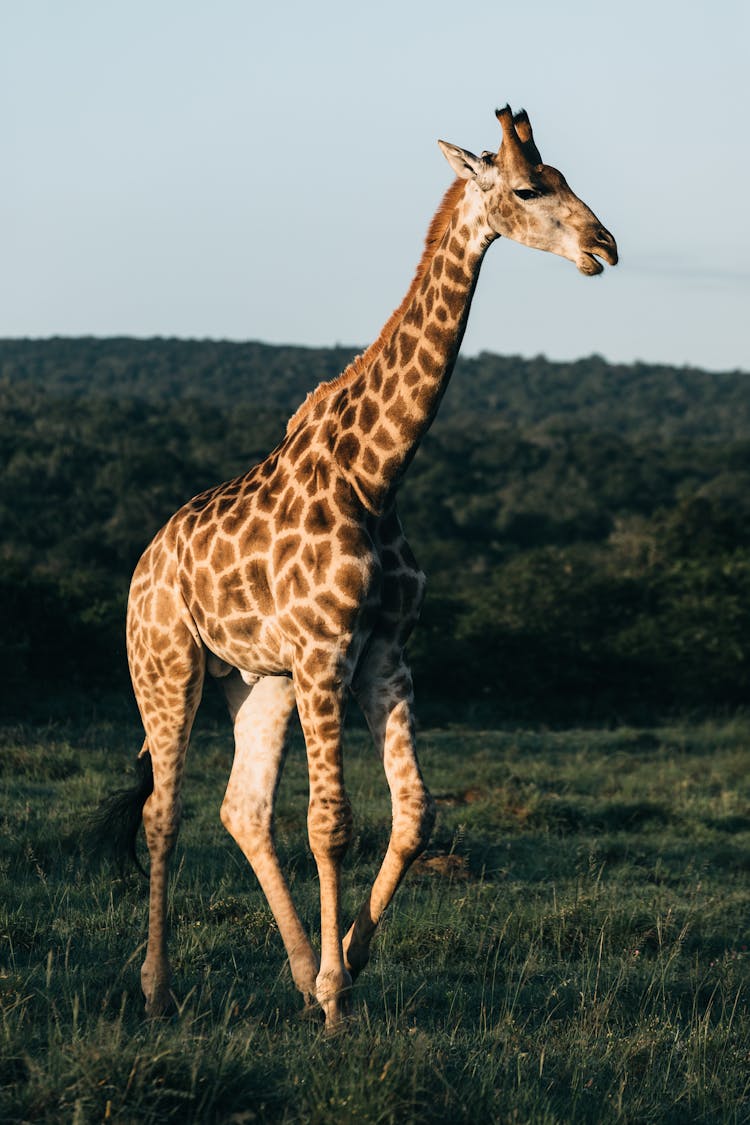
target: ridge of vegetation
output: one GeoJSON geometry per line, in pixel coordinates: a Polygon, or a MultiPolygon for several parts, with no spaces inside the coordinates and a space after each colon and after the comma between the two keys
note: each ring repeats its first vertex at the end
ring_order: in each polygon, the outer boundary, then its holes
{"type": "MultiPolygon", "coordinates": [[[[493,710],[500,715],[619,715],[637,710],[735,707],[748,701],[750,670],[750,375],[648,365],[610,365],[598,356],[566,364],[485,354],[459,361],[444,404],[405,481],[400,500],[404,526],[429,581],[426,607],[411,648],[420,699],[493,710]]],[[[312,387],[343,369],[355,349],[316,349],[230,342],[85,338],[0,341],[0,523],[4,531],[0,567],[0,594],[10,608],[0,628],[0,666],[10,707],[28,705],[25,685],[32,681],[36,698],[92,683],[126,686],[122,633],[128,578],[146,543],[177,507],[203,488],[243,472],[270,451],[283,435],[287,418],[312,387]]]]}

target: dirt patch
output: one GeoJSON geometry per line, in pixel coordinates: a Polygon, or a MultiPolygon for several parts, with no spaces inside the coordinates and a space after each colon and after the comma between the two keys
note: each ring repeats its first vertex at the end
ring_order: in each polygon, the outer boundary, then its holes
{"type": "Polygon", "coordinates": [[[440,794],[434,796],[435,803],[439,806],[446,807],[458,807],[476,803],[487,799],[489,793],[486,789],[479,787],[472,787],[461,792],[451,792],[440,794]]]}
{"type": "Polygon", "coordinates": [[[423,856],[416,860],[412,869],[418,873],[428,875],[462,880],[469,879],[471,875],[466,857],[454,854],[443,855],[423,856]]]}

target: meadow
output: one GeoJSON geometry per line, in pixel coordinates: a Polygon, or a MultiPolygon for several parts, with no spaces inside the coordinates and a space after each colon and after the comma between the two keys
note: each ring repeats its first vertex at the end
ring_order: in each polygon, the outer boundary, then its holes
{"type": "MultiPolygon", "coordinates": [[[[170,903],[178,1019],[150,1024],[144,1018],[139,982],[146,921],[146,883],[89,857],[81,829],[86,815],[104,795],[128,782],[141,737],[130,712],[105,720],[94,711],[87,721],[8,725],[0,730],[0,765],[3,799],[0,838],[0,1122],[397,1122],[629,1123],[744,1122],[750,1120],[749,904],[750,830],[750,719],[579,729],[445,727],[420,730],[421,760],[440,812],[431,845],[409,875],[376,940],[374,959],[355,987],[353,1017],[340,1033],[327,1038],[317,1020],[302,1020],[279,937],[254,877],[217,817],[231,758],[230,729],[209,716],[196,729],[188,764],[183,828],[175,857],[170,903]]],[[[390,813],[384,778],[363,730],[352,724],[346,743],[347,783],[355,810],[355,837],[344,867],[346,922],[364,895],[386,845],[390,813]]],[[[305,835],[307,784],[301,738],[294,736],[279,796],[276,841],[302,915],[314,935],[317,922],[317,882],[305,835]]]]}

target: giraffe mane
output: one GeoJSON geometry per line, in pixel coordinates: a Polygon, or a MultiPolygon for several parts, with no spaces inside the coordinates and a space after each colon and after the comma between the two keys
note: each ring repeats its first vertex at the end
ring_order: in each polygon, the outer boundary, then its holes
{"type": "Polygon", "coordinates": [[[429,226],[422,255],[410,286],[400,305],[392,313],[375,341],[367,347],[365,351],[355,357],[341,373],[330,380],[323,382],[310,392],[288,422],[286,431],[287,435],[297,428],[301,421],[320,400],[350,384],[384,349],[392,337],[415,292],[425,275],[447,229],[456,206],[465,188],[465,181],[457,178],[448,188],[429,226]]]}

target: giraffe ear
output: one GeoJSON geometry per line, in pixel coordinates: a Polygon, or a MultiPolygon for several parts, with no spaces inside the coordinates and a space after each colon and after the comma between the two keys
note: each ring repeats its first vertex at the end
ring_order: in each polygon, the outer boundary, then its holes
{"type": "Polygon", "coordinates": [[[476,179],[482,187],[486,180],[488,168],[484,161],[471,152],[438,139],[441,150],[457,176],[462,179],[476,179]]]}

